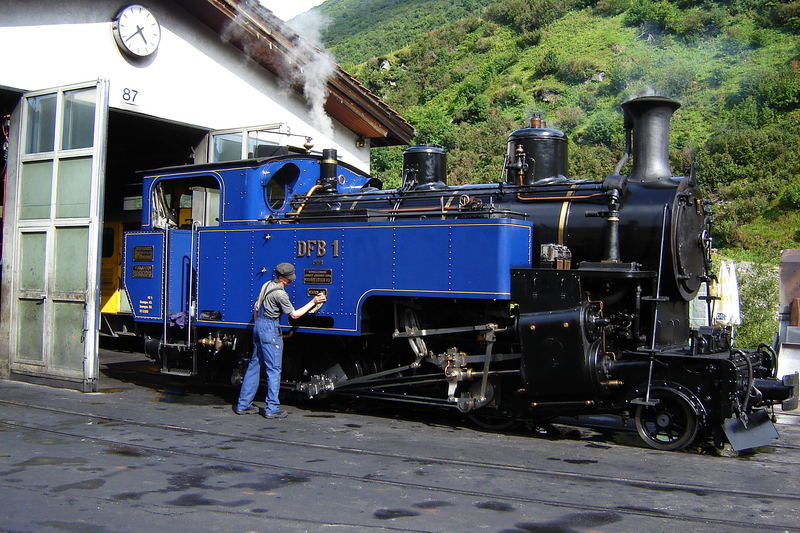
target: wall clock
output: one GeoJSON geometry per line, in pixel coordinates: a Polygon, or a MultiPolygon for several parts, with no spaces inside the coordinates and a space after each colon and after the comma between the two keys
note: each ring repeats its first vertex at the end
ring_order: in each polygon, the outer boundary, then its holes
{"type": "Polygon", "coordinates": [[[120,49],[126,54],[135,58],[142,58],[152,55],[157,49],[160,43],[161,31],[159,23],[150,10],[140,4],[132,4],[121,9],[115,17],[112,24],[112,29],[115,40],[120,49]]]}

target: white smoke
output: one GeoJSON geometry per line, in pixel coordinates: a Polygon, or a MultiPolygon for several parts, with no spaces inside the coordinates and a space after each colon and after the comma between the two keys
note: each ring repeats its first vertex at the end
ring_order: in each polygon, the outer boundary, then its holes
{"type": "MultiPolygon", "coordinates": [[[[292,39],[292,46],[283,58],[283,76],[280,81],[287,90],[292,86],[301,85],[303,90],[303,95],[309,107],[309,120],[320,132],[329,137],[333,137],[333,123],[323,107],[329,94],[327,86],[328,79],[335,73],[337,66],[332,56],[322,49],[320,33],[329,20],[320,13],[308,11],[293,19],[290,26],[297,34],[292,39]]],[[[250,25],[249,18],[246,13],[260,12],[266,15],[274,25],[286,24],[263,8],[258,0],[242,0],[237,9],[236,17],[222,32],[222,38],[227,41],[246,36],[242,26],[250,25]]],[[[262,45],[247,39],[241,39],[246,43],[244,51],[249,60],[263,53],[262,45]]]]}
{"type": "Polygon", "coordinates": [[[246,38],[248,34],[244,28],[250,25],[249,18],[245,13],[252,13],[255,9],[260,7],[258,0],[243,0],[240,4],[236,6],[236,16],[231,22],[227,23],[220,35],[221,38],[226,42],[237,40],[242,45],[245,56],[248,62],[253,60],[259,51],[259,45],[251,40],[246,38]]]}
{"type": "Polygon", "coordinates": [[[303,94],[309,106],[309,117],[313,125],[329,138],[333,136],[333,123],[323,107],[329,94],[327,85],[328,79],[336,72],[337,64],[330,54],[323,50],[321,43],[321,32],[329,20],[323,15],[313,11],[308,11],[291,20],[290,26],[297,32],[298,36],[293,41],[294,47],[290,49],[287,58],[287,70],[292,82],[303,86],[303,94]]]}

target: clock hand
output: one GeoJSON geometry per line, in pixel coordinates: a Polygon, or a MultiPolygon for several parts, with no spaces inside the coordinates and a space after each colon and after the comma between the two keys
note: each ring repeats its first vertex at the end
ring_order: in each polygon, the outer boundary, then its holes
{"type": "Polygon", "coordinates": [[[137,26],[137,31],[129,36],[129,37],[125,39],[126,43],[128,41],[138,34],[141,34],[143,30],[141,27],[137,26]]]}
{"type": "Polygon", "coordinates": [[[143,28],[137,25],[137,31],[131,35],[124,41],[128,41],[138,34],[139,35],[141,36],[145,43],[147,45],[147,41],[143,33],[143,28]]]}

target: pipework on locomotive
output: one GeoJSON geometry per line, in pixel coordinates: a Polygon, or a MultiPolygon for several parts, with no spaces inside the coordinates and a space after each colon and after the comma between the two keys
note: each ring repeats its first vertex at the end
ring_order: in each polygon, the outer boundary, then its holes
{"type": "Polygon", "coordinates": [[[701,439],[740,450],[770,444],[776,436],[773,408],[796,409],[798,402],[798,374],[777,377],[777,356],[770,345],[747,349],[736,346],[730,327],[689,325],[689,303],[711,279],[711,206],[700,197],[695,175],[674,177],[668,159],[670,119],[680,104],[663,97],[641,97],[622,104],[627,149],[614,170],[600,181],[568,177],[567,136],[538,122],[509,134],[504,167],[496,184],[447,185],[446,154],[439,145],[423,145],[406,148],[401,187],[383,190],[380,181],[339,160],[335,150],[294,152],[286,146],[250,160],[159,169],[144,174],[142,230],[125,234],[123,284],[148,355],[167,373],[238,378],[250,352],[250,305],[277,262],[293,261],[299,277],[288,289],[293,300],[325,292],[329,301],[314,314],[282,324],[286,337],[282,386],[312,397],[339,394],[455,409],[486,426],[499,427],[520,419],[545,420],[558,416],[609,413],[632,419],[643,442],[656,449],[679,450],[701,439]],[[169,204],[180,195],[191,196],[192,216],[184,225],[169,204]]]}

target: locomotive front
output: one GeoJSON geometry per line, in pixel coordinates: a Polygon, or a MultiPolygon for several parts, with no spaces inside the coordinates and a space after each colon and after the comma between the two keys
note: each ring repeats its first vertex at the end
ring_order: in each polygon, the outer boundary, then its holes
{"type": "MultiPolygon", "coordinates": [[[[796,375],[775,381],[776,357],[770,346],[748,351],[733,348],[730,329],[710,325],[692,330],[689,323],[689,304],[703,283],[710,282],[710,210],[698,195],[695,177],[673,177],[668,158],[669,121],[680,104],[665,97],[643,97],[624,103],[627,149],[614,172],[600,183],[578,182],[563,178],[562,157],[539,158],[557,163],[547,170],[534,172],[537,161],[528,154],[545,151],[542,147],[528,148],[526,142],[552,143],[552,131],[539,138],[535,129],[517,131],[509,137],[508,174],[534,189],[516,195],[515,200],[524,203],[536,224],[542,253],[535,268],[513,270],[513,294],[520,307],[518,331],[522,346],[521,377],[534,412],[555,414],[617,407],[634,419],[641,438],[652,447],[671,450],[686,447],[702,432],[720,442],[730,441],[737,450],[758,446],[777,436],[765,410],[753,408],[782,403],[784,409],[796,408],[796,375]],[[632,154],[633,162],[628,177],[619,174],[632,154]]],[[[560,154],[558,146],[549,153],[560,154]]]]}

